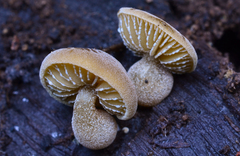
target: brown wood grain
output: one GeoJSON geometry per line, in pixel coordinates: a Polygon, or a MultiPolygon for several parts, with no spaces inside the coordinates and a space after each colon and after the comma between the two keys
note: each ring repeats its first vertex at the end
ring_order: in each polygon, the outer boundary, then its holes
{"type": "Polygon", "coordinates": [[[186,156],[203,155],[235,155],[240,149],[240,135],[239,131],[240,111],[238,72],[229,75],[231,70],[235,70],[227,55],[223,55],[213,47],[215,40],[219,39],[226,29],[230,29],[239,26],[240,21],[238,8],[240,4],[237,0],[227,1],[225,6],[221,0],[197,1],[199,2],[184,0],[160,0],[151,2],[134,0],[130,1],[112,1],[108,0],[92,1],[76,1],[72,0],[64,1],[42,0],[38,1],[28,0],[8,1],[0,0],[0,28],[2,34],[0,38],[0,117],[0,155],[82,155],[86,156],[101,155],[136,155],[151,156],[156,155],[177,156],[182,155],[186,156]],[[118,22],[116,14],[119,8],[125,6],[129,6],[146,10],[167,21],[175,27],[193,43],[199,58],[196,70],[192,73],[181,75],[174,75],[174,86],[170,95],[160,104],[152,108],[139,108],[135,116],[127,121],[118,121],[119,129],[116,140],[106,149],[95,151],[84,148],[75,141],[71,126],[72,108],[59,103],[49,96],[40,83],[38,76],[38,71],[42,60],[51,50],[63,47],[86,47],[103,49],[118,59],[126,69],[139,59],[123,46],[120,36],[117,31],[118,22]],[[15,35],[19,41],[13,44],[18,44],[14,49],[10,49],[15,35]],[[122,131],[122,127],[128,127],[130,131],[126,134],[122,131]]]}

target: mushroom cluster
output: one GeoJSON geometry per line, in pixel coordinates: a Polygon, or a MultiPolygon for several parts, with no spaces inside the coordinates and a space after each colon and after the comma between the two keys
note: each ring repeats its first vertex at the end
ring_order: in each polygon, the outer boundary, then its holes
{"type": "Polygon", "coordinates": [[[175,29],[167,23],[161,19],[153,15],[141,10],[130,8],[124,7],[119,10],[118,14],[119,22],[119,26],[118,30],[121,36],[126,47],[131,50],[134,54],[138,56],[144,57],[129,68],[128,74],[135,84],[137,92],[138,97],[139,105],[146,106],[154,106],[160,103],[163,99],[169,95],[173,86],[173,77],[171,73],[175,73],[179,74],[191,72],[195,70],[197,63],[197,55],[194,48],[188,40],[181,34],[175,29]]]}
{"type": "Polygon", "coordinates": [[[100,50],[94,49],[70,48],[62,48],[51,53],[44,59],[40,68],[40,79],[43,86],[51,96],[60,102],[73,107],[72,127],[75,136],[79,143],[90,149],[101,149],[110,145],[115,139],[117,132],[117,123],[111,115],[116,115],[118,119],[125,120],[129,119],[134,116],[137,108],[137,95],[133,84],[129,78],[125,70],[119,62],[110,55],[100,50]],[[102,109],[97,109],[96,106],[104,108],[102,109]]]}

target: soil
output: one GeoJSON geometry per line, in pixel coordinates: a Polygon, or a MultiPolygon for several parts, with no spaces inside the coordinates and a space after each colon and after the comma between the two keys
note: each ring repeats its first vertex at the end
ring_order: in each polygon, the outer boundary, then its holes
{"type": "Polygon", "coordinates": [[[236,155],[240,150],[240,64],[238,60],[240,56],[240,1],[236,0],[200,0],[196,1],[190,0],[133,0],[129,1],[125,0],[117,1],[106,0],[90,1],[61,0],[57,1],[51,0],[0,0],[0,114],[0,155],[12,156],[17,155],[117,155],[164,155],[168,156],[183,155],[236,155]],[[101,49],[114,56],[122,63],[126,70],[139,59],[126,49],[117,31],[118,24],[117,13],[120,8],[126,6],[145,10],[165,20],[188,38],[195,48],[199,59],[197,69],[192,73],[181,75],[174,75],[174,87],[170,95],[160,104],[155,107],[146,109],[139,107],[135,116],[127,121],[118,121],[119,129],[116,140],[106,149],[95,151],[87,149],[76,142],[71,127],[72,108],[59,103],[49,96],[40,83],[38,75],[40,65],[45,56],[55,49],[66,47],[77,47],[101,49]],[[125,134],[122,128],[129,127],[129,132],[125,134]]]}

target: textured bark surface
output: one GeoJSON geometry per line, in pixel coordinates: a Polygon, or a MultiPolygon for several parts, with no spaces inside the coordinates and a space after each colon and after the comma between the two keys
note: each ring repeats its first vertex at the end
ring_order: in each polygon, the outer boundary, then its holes
{"type": "Polygon", "coordinates": [[[240,5],[239,0],[207,0],[192,1],[188,0],[144,0],[118,1],[102,0],[96,1],[92,0],[86,1],[62,0],[58,1],[48,0],[41,0],[37,1],[31,0],[0,0],[0,50],[0,129],[0,155],[106,155],[167,155],[174,156],[182,155],[186,156],[201,155],[235,155],[240,149],[240,73],[240,64],[238,60],[240,48],[240,13],[239,9],[240,5]],[[139,8],[154,14],[170,23],[191,41],[197,52],[199,59],[198,66],[193,73],[181,75],[174,75],[174,86],[170,95],[160,105],[148,109],[139,107],[135,116],[127,121],[117,121],[119,129],[116,139],[112,145],[105,149],[98,151],[89,150],[75,142],[71,126],[72,108],[59,103],[49,96],[40,83],[38,76],[38,71],[42,60],[51,50],[63,47],[85,47],[103,49],[118,59],[126,69],[140,58],[135,57],[123,45],[117,30],[118,25],[117,12],[123,6],[139,8]],[[124,127],[130,128],[128,133],[122,132],[124,127]]]}

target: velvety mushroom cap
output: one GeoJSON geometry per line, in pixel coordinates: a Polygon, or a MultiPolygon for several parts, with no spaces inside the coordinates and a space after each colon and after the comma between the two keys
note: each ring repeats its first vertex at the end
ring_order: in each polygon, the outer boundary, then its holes
{"type": "Polygon", "coordinates": [[[114,58],[110,55],[100,50],[93,49],[71,48],[64,48],[55,51],[49,54],[43,61],[40,70],[40,79],[42,84],[49,94],[56,99],[62,103],[69,105],[73,105],[75,101],[76,96],[78,92],[83,86],[88,85],[92,86],[96,90],[99,101],[105,110],[112,114],[116,115],[119,119],[124,120],[130,119],[135,113],[137,108],[137,98],[135,89],[125,70],[119,62],[114,58]]]}
{"type": "Polygon", "coordinates": [[[122,65],[114,58],[110,55],[102,51],[93,49],[69,48],[65,48],[54,51],[47,56],[42,63],[40,70],[40,79],[42,84],[51,96],[63,103],[74,107],[72,121],[72,126],[74,134],[79,143],[88,148],[96,150],[104,148],[110,145],[115,139],[117,132],[117,123],[111,115],[115,115],[122,120],[127,120],[134,116],[137,108],[137,97],[135,88],[122,65]],[[96,104],[99,103],[106,111],[96,108],[96,104]]]}
{"type": "Polygon", "coordinates": [[[197,56],[195,51],[193,47],[189,41],[181,34],[175,29],[167,23],[161,19],[153,15],[141,10],[130,8],[124,8],[126,7],[120,9],[118,13],[119,23],[119,28],[118,30],[123,40],[125,45],[137,55],[143,55],[147,54],[151,56],[160,61],[161,64],[172,72],[181,74],[182,73],[191,72],[195,70],[197,63],[197,56]]]}

